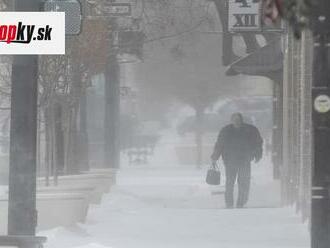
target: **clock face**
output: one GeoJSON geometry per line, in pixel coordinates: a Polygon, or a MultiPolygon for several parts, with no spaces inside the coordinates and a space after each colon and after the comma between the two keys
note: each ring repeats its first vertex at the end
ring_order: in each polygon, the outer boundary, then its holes
{"type": "Polygon", "coordinates": [[[314,105],[315,110],[320,113],[326,113],[330,111],[330,97],[326,95],[320,95],[315,98],[314,105]]]}

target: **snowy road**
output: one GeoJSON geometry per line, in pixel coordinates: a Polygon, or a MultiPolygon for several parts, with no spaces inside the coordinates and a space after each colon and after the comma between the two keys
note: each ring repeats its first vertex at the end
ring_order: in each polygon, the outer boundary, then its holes
{"type": "Polygon", "coordinates": [[[278,188],[276,183],[270,183],[265,176],[266,167],[255,167],[252,182],[252,194],[249,208],[238,210],[229,210],[223,209],[223,201],[222,188],[211,188],[204,183],[205,171],[192,168],[184,168],[175,167],[171,168],[150,166],[146,168],[137,167],[122,169],[118,177],[118,185],[103,200],[101,206],[92,206],[86,223],[72,228],[60,228],[42,233],[50,238],[45,248],[69,248],[73,247],[94,248],[110,247],[117,248],[235,248],[309,248],[309,241],[307,228],[294,213],[292,209],[275,208],[278,204],[278,188]],[[219,194],[210,194],[215,191],[219,194]]]}

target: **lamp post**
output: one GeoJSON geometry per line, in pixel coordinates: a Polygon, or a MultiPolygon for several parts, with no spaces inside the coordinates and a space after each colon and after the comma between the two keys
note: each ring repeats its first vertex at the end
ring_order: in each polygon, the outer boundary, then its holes
{"type": "MultiPolygon", "coordinates": [[[[12,73],[11,100],[11,119],[10,142],[9,186],[8,217],[8,236],[0,236],[0,246],[10,247],[31,248],[41,247],[47,238],[35,236],[37,219],[36,204],[36,151],[37,117],[37,93],[38,57],[35,55],[17,55],[13,56],[12,73]]],[[[39,0],[15,0],[13,8],[17,11],[39,11],[39,0]]]]}
{"type": "MultiPolygon", "coordinates": [[[[11,107],[10,153],[9,188],[8,235],[29,235],[34,236],[35,232],[37,216],[36,207],[36,147],[37,125],[37,92],[38,86],[37,82],[38,72],[38,55],[17,55],[13,57],[12,74],[11,107]]],[[[15,0],[15,11],[39,11],[39,0],[15,0]]]]}
{"type": "Polygon", "coordinates": [[[120,67],[117,56],[117,48],[115,48],[116,37],[115,34],[117,28],[115,18],[111,18],[109,22],[111,26],[111,29],[109,51],[105,73],[105,106],[104,129],[104,136],[105,140],[104,145],[104,166],[108,168],[119,168],[120,164],[120,132],[119,128],[120,124],[120,67]]]}

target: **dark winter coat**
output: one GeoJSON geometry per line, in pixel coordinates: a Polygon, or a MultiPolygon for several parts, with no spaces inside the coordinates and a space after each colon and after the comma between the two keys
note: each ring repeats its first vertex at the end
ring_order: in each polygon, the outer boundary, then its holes
{"type": "Polygon", "coordinates": [[[228,164],[238,162],[250,162],[254,159],[259,160],[262,156],[262,147],[263,141],[258,130],[255,126],[248,124],[244,123],[240,128],[236,128],[231,124],[226,126],[221,130],[214,148],[214,151],[211,157],[213,161],[214,160],[218,160],[221,155],[225,164],[228,164]]]}

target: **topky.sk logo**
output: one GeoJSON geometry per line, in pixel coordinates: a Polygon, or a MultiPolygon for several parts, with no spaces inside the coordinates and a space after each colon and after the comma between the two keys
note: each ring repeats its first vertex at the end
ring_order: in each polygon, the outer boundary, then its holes
{"type": "Polygon", "coordinates": [[[0,23],[0,42],[4,42],[8,43],[8,44],[12,42],[17,43],[24,43],[28,44],[33,40],[39,40],[37,41],[44,40],[51,40],[51,33],[53,28],[48,25],[47,24],[45,28],[38,28],[38,30],[37,30],[35,25],[25,25],[21,22],[19,22],[18,25],[1,25],[0,23]]]}
{"type": "Polygon", "coordinates": [[[65,54],[65,12],[0,12],[0,54],[43,54],[65,54]]]}

